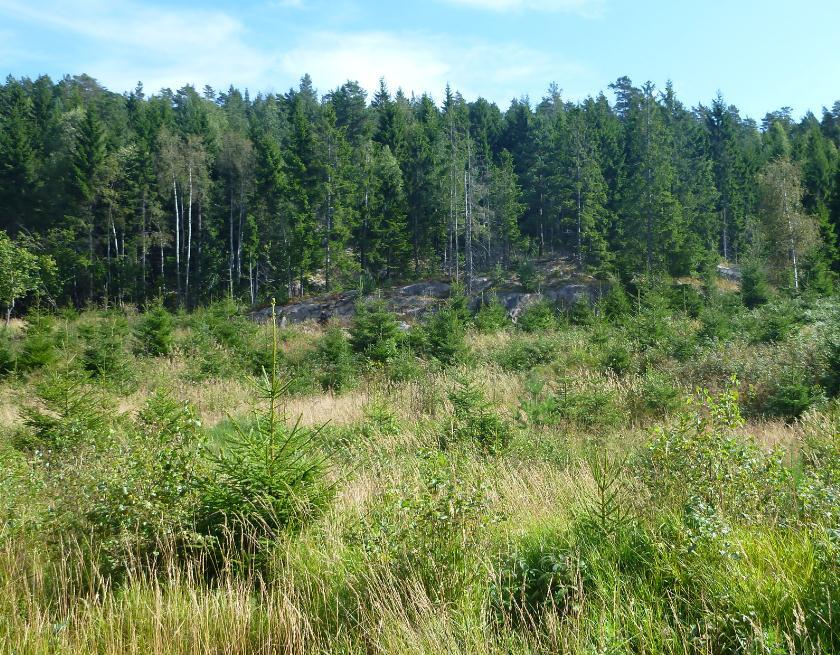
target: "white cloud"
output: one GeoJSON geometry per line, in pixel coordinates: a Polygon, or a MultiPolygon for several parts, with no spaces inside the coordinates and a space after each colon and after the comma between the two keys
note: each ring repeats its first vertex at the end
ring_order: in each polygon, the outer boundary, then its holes
{"type": "Polygon", "coordinates": [[[444,0],[448,3],[477,9],[501,12],[521,11],[525,10],[549,12],[569,12],[591,17],[601,15],[603,0],[444,0]]]}
{"type": "MultiPolygon", "coordinates": [[[[362,31],[358,32],[305,31],[280,46],[256,46],[246,26],[229,14],[218,10],[182,9],[141,4],[138,0],[77,0],[72,3],[56,0],[25,4],[23,0],[0,0],[0,13],[61,33],[60,47],[74,49],[66,64],[43,44],[29,59],[44,61],[48,54],[70,73],[86,72],[114,91],[127,91],[141,80],[148,92],[194,84],[199,90],[205,83],[222,90],[231,84],[254,91],[282,90],[296,84],[302,74],[309,73],[322,93],[335,88],[349,79],[358,80],[363,87],[373,92],[383,76],[392,91],[401,88],[408,94],[428,92],[439,101],[447,82],[469,99],[482,95],[501,104],[530,91],[541,93],[553,79],[564,88],[587,86],[585,68],[554,53],[546,53],[513,43],[504,44],[481,39],[455,38],[419,32],[362,31]]],[[[305,0],[274,0],[300,5],[305,0]]]]}
{"type": "Polygon", "coordinates": [[[26,4],[17,0],[0,0],[0,12],[72,36],[82,37],[82,43],[87,46],[81,62],[75,64],[113,90],[128,90],[139,80],[143,80],[147,89],[154,90],[165,87],[178,88],[186,83],[224,85],[234,82],[245,86],[258,85],[264,81],[262,73],[276,64],[274,58],[246,44],[244,40],[244,28],[240,22],[222,11],[177,9],[142,5],[137,3],[96,0],[84,0],[68,3],[57,0],[26,4]]]}
{"type": "Polygon", "coordinates": [[[420,33],[397,33],[371,31],[348,34],[324,32],[309,35],[306,40],[282,56],[280,65],[289,76],[308,72],[321,90],[333,89],[348,79],[355,79],[367,90],[376,90],[380,76],[384,78],[392,91],[399,87],[408,95],[428,92],[439,100],[447,83],[470,99],[482,94],[489,99],[503,103],[526,92],[533,80],[546,87],[550,80],[579,79],[586,74],[586,69],[579,64],[513,44],[493,44],[478,40],[456,42],[454,39],[420,33]]]}

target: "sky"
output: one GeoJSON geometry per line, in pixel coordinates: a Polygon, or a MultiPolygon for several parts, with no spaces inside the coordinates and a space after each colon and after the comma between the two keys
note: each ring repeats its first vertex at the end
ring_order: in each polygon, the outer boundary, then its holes
{"type": "Polygon", "coordinates": [[[840,99],[840,0],[813,0],[796,4],[787,0],[481,0],[241,0],[237,2],[178,0],[0,0],[0,74],[29,77],[87,73],[115,92],[131,90],[141,80],[147,93],[190,84],[225,89],[232,85],[252,92],[286,92],[306,72],[322,94],[352,78],[371,91],[383,76],[389,87],[418,95],[426,91],[439,101],[448,82],[470,101],[481,95],[506,109],[511,99],[526,97],[537,103],[553,81],[569,101],[608,91],[608,84],[625,74],[637,84],[650,80],[661,89],[669,79],[685,105],[709,104],[719,91],[745,115],[759,119],[766,113],[790,105],[797,117],[810,110],[817,114],[840,99]]]}

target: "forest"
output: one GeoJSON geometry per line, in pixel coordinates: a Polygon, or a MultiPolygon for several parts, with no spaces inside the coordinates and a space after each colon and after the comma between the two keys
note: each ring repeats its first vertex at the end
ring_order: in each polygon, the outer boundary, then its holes
{"type": "Polygon", "coordinates": [[[381,87],[371,99],[352,81],[320,97],[308,76],[285,95],[193,90],[111,94],[88,76],[8,80],[0,89],[0,333],[0,654],[205,655],[344,654],[817,655],[840,653],[840,260],[840,104],[797,121],[786,107],[754,123],[722,99],[689,110],[666,88],[618,79],[606,94],[569,103],[553,85],[538,104],[516,99],[508,109],[446,89],[442,105],[381,87]]]}
{"type": "Polygon", "coordinates": [[[0,228],[32,255],[44,299],[56,306],[141,304],[163,297],[170,307],[193,307],[224,296],[257,304],[323,291],[375,286],[402,279],[443,274],[469,285],[473,275],[529,257],[560,253],[573,258],[580,270],[627,284],[640,276],[682,276],[700,273],[721,260],[744,264],[776,285],[827,292],[838,272],[837,231],[840,220],[840,104],[797,122],[788,108],[772,111],[756,124],[718,96],[707,106],[686,109],[669,84],[661,92],[651,82],[637,88],[626,76],[610,85],[614,103],[603,94],[578,102],[565,101],[555,84],[538,104],[515,99],[505,111],[482,99],[470,102],[448,87],[439,106],[429,95],[409,98],[382,85],[372,98],[353,81],[319,97],[308,75],[286,94],[244,95],[233,87],[226,92],[188,87],[146,96],[141,85],[131,94],[111,93],[86,76],[8,80],[0,89],[0,228]]]}

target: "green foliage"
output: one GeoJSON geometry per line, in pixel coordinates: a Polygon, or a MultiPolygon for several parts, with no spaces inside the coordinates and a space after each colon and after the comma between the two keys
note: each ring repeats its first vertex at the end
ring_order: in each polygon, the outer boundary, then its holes
{"type": "Polygon", "coordinates": [[[607,347],[601,356],[600,361],[601,366],[604,370],[609,371],[620,377],[630,372],[633,365],[632,355],[626,346],[622,343],[616,342],[607,347]]]}
{"type": "Polygon", "coordinates": [[[85,343],[81,358],[81,364],[85,371],[98,378],[112,380],[119,382],[126,382],[130,380],[132,375],[132,367],[127,354],[124,349],[124,345],[128,331],[127,324],[124,320],[117,319],[113,320],[105,319],[89,328],[84,335],[85,343]]]}
{"type": "Polygon", "coordinates": [[[57,340],[53,319],[46,314],[34,314],[29,317],[24,337],[16,363],[16,368],[22,372],[28,372],[52,366],[58,359],[57,340]]]}
{"type": "Polygon", "coordinates": [[[572,325],[587,326],[593,323],[595,317],[589,297],[581,295],[576,297],[568,312],[569,321],[572,325]]]}
{"type": "Polygon", "coordinates": [[[478,331],[484,333],[490,333],[503,328],[509,324],[509,320],[506,308],[500,303],[497,296],[492,295],[490,300],[481,304],[473,320],[475,326],[478,331]]]}
{"type": "Polygon", "coordinates": [[[531,338],[523,337],[514,337],[498,351],[494,354],[494,358],[503,369],[510,371],[526,371],[551,362],[558,353],[557,344],[548,338],[542,337],[531,338]]]}
{"type": "Polygon", "coordinates": [[[598,300],[598,309],[600,313],[610,321],[617,321],[628,315],[631,311],[631,306],[630,301],[622,285],[618,281],[614,281],[610,286],[608,291],[598,300]]]}
{"type": "Polygon", "coordinates": [[[822,390],[819,386],[811,384],[805,377],[805,373],[798,371],[788,371],[780,379],[774,380],[770,390],[763,402],[762,407],[763,411],[770,415],[790,419],[796,419],[811,407],[824,400],[824,395],[822,390]]]}
{"type": "Polygon", "coordinates": [[[516,321],[517,328],[525,332],[534,333],[550,331],[557,327],[557,319],[553,305],[545,300],[527,306],[518,317],[516,321]]]}
{"type": "Polygon", "coordinates": [[[352,385],[354,374],[354,359],[350,344],[343,330],[337,326],[331,326],[319,341],[317,352],[319,379],[321,386],[326,390],[331,390],[335,392],[340,392],[352,385]]]}
{"type": "Polygon", "coordinates": [[[388,309],[384,301],[380,300],[360,301],[356,308],[356,313],[350,331],[350,344],[354,353],[374,362],[385,363],[396,354],[399,329],[395,316],[388,309]]]}
{"type": "Polygon", "coordinates": [[[202,548],[199,536],[193,532],[193,522],[196,505],[196,483],[201,477],[203,434],[194,408],[173,398],[169,392],[157,391],[149,399],[125,434],[118,451],[103,451],[86,484],[90,503],[82,510],[97,544],[96,553],[103,570],[115,580],[119,580],[134,566],[140,572],[153,569],[165,556],[188,556],[202,548]]]}
{"type": "Polygon", "coordinates": [[[173,344],[173,332],[174,328],[172,316],[160,303],[155,303],[142,314],[135,327],[134,334],[136,344],[135,349],[137,353],[152,356],[166,356],[171,353],[173,344]]]}
{"type": "Polygon", "coordinates": [[[445,365],[451,365],[462,359],[466,353],[465,337],[466,333],[462,313],[458,308],[451,303],[447,303],[425,321],[423,326],[424,336],[424,352],[445,365]]]}
{"type": "Polygon", "coordinates": [[[516,271],[520,285],[525,293],[534,293],[538,292],[543,279],[531,261],[525,260],[518,265],[516,271]]]}
{"type": "MultiPolygon", "coordinates": [[[[261,565],[263,556],[272,543],[285,531],[296,531],[319,516],[331,499],[333,488],[326,480],[327,457],[320,452],[317,441],[321,429],[301,427],[299,420],[290,427],[278,412],[278,403],[288,385],[279,379],[278,368],[276,323],[272,312],[273,338],[271,370],[265,372],[258,391],[267,408],[261,412],[255,411],[249,424],[233,421],[233,433],[214,450],[208,452],[212,470],[200,484],[200,505],[196,521],[196,531],[214,541],[220,549],[219,557],[229,549],[257,558],[256,563],[261,565]]],[[[215,565],[222,565],[217,558],[215,565]]]]}
{"type": "Polygon", "coordinates": [[[59,452],[82,445],[94,443],[106,435],[109,429],[108,404],[103,395],[91,385],[88,376],[79,372],[72,371],[65,373],[51,372],[34,386],[36,398],[22,409],[24,427],[16,433],[15,442],[18,448],[38,452],[59,452]]]}
{"type": "Polygon", "coordinates": [[[770,298],[770,289],[765,272],[758,262],[750,260],[742,268],[741,272],[742,276],[741,281],[741,295],[743,303],[747,308],[752,309],[766,303],[770,298]]]}
{"type": "Polygon", "coordinates": [[[451,441],[477,445],[481,449],[488,452],[496,452],[505,448],[510,441],[512,429],[507,420],[498,413],[493,404],[487,398],[482,388],[477,384],[468,380],[460,380],[456,388],[447,395],[452,406],[452,415],[442,434],[442,442],[446,444],[451,441]]]}
{"type": "Polygon", "coordinates": [[[5,329],[0,332],[0,381],[14,370],[15,360],[12,348],[12,339],[5,329]]]}
{"type": "Polygon", "coordinates": [[[486,486],[464,476],[444,453],[437,452],[421,453],[421,479],[419,487],[407,484],[388,490],[382,503],[375,506],[350,536],[367,554],[383,564],[399,579],[420,582],[432,598],[443,600],[452,599],[480,574],[471,564],[472,555],[487,528],[496,518],[489,509],[486,486]]]}

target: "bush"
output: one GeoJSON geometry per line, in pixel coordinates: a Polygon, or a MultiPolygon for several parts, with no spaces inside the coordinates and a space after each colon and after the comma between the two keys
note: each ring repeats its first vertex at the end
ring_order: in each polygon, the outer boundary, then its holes
{"type": "Polygon", "coordinates": [[[757,262],[751,261],[745,264],[742,268],[741,289],[741,296],[743,304],[750,309],[757,307],[766,303],[770,297],[770,289],[765,272],[757,262]]]}
{"type": "Polygon", "coordinates": [[[524,292],[529,293],[534,293],[539,291],[541,278],[533,264],[526,260],[517,266],[517,273],[520,284],[524,292]]]}
{"type": "Polygon", "coordinates": [[[803,373],[792,372],[784,375],[781,379],[774,381],[773,387],[763,403],[763,409],[767,414],[789,419],[796,419],[812,406],[824,400],[824,395],[821,388],[808,382],[803,373]]]}
{"type": "Polygon", "coordinates": [[[568,312],[569,321],[572,325],[589,326],[593,324],[595,317],[590,300],[589,295],[581,295],[576,297],[568,312]]]}
{"type": "Polygon", "coordinates": [[[354,372],[354,360],[350,344],[342,329],[337,326],[331,326],[325,333],[318,343],[317,357],[319,382],[324,389],[339,392],[350,386],[353,380],[354,372]]]}
{"type": "Polygon", "coordinates": [[[445,445],[450,439],[477,445],[483,450],[493,452],[501,450],[509,444],[511,433],[511,426],[496,411],[493,404],[488,401],[482,389],[476,384],[469,381],[460,381],[455,389],[448,394],[453,408],[452,417],[445,431],[443,441],[445,445]]]}
{"type": "Polygon", "coordinates": [[[450,365],[462,359],[467,351],[465,340],[466,331],[459,311],[449,303],[429,317],[423,325],[425,353],[445,365],[450,365]]]}
{"type": "Polygon", "coordinates": [[[588,388],[580,390],[573,390],[564,385],[560,391],[554,396],[555,412],[558,419],[568,421],[583,427],[608,426],[619,424],[622,418],[622,413],[618,406],[615,393],[597,388],[588,388]]]}
{"type": "Polygon", "coordinates": [[[538,366],[548,364],[556,357],[558,350],[557,345],[552,341],[544,337],[530,338],[517,337],[512,339],[502,348],[494,354],[494,358],[502,368],[508,371],[525,371],[530,370],[538,366]]]}
{"type": "Polygon", "coordinates": [[[796,306],[792,303],[778,302],[765,305],[753,312],[751,318],[751,342],[756,343],[774,343],[786,340],[799,325],[799,313],[796,306]]]}
{"type": "Polygon", "coordinates": [[[109,378],[119,381],[126,381],[131,378],[131,368],[123,345],[127,329],[125,324],[115,320],[106,320],[95,325],[85,333],[85,343],[81,359],[82,367],[93,376],[100,378],[109,378]]]}
{"type": "Polygon", "coordinates": [[[24,406],[21,412],[25,428],[18,431],[15,437],[15,444],[19,449],[42,452],[67,450],[82,444],[95,442],[108,433],[108,404],[102,394],[90,385],[87,375],[73,371],[66,373],[52,373],[35,385],[36,401],[24,406]]]}
{"type": "Polygon", "coordinates": [[[0,330],[0,381],[14,370],[14,355],[12,349],[12,342],[11,337],[7,334],[7,330],[0,330]]]}
{"type": "Polygon", "coordinates": [[[619,376],[622,376],[630,372],[633,364],[632,355],[626,346],[621,343],[615,343],[608,347],[601,357],[600,362],[602,368],[619,376]]]}
{"type": "Polygon", "coordinates": [[[543,300],[527,307],[519,316],[516,322],[517,328],[526,332],[541,332],[553,330],[557,325],[557,321],[553,306],[547,301],[543,300]]]}
{"type": "Polygon", "coordinates": [[[152,356],[167,356],[172,352],[173,336],[173,322],[171,314],[165,309],[161,303],[157,303],[152,306],[140,317],[135,328],[134,334],[136,342],[135,349],[136,353],[152,356]]]}
{"type": "Polygon", "coordinates": [[[233,422],[233,434],[213,452],[207,452],[212,467],[200,487],[201,502],[196,523],[197,530],[218,545],[217,557],[224,557],[227,550],[232,549],[244,557],[239,563],[261,565],[267,550],[284,531],[296,531],[320,515],[332,497],[333,487],[326,480],[327,459],[318,449],[317,439],[321,429],[301,427],[299,421],[289,428],[278,412],[278,403],[287,386],[278,377],[276,322],[273,323],[272,367],[265,374],[259,389],[261,399],[267,404],[263,413],[254,412],[252,421],[247,424],[233,422]]]}
{"type": "Polygon", "coordinates": [[[17,369],[23,372],[28,372],[50,366],[56,362],[58,355],[54,325],[51,317],[41,314],[30,314],[21,349],[16,362],[17,369]]]}
{"type": "Polygon", "coordinates": [[[384,301],[380,300],[358,302],[356,312],[350,331],[350,343],[354,352],[374,362],[385,363],[396,354],[399,329],[395,316],[387,307],[384,301]]]}
{"type": "Polygon", "coordinates": [[[604,317],[611,321],[616,321],[622,319],[631,312],[631,306],[630,301],[622,285],[618,281],[614,281],[611,285],[607,293],[602,296],[598,302],[598,310],[604,317]]]}
{"type": "Polygon", "coordinates": [[[88,480],[86,518],[95,539],[101,569],[117,581],[134,565],[151,571],[164,554],[189,556],[203,547],[193,529],[193,519],[196,506],[196,483],[199,478],[203,435],[195,410],[189,404],[176,400],[167,392],[157,391],[149,399],[121,440],[118,450],[102,450],[88,480]]]}
{"type": "Polygon", "coordinates": [[[507,310],[499,301],[497,296],[493,295],[489,302],[483,303],[480,307],[474,318],[474,324],[477,330],[483,333],[490,333],[501,329],[505,327],[509,324],[509,320],[507,310]]]}

